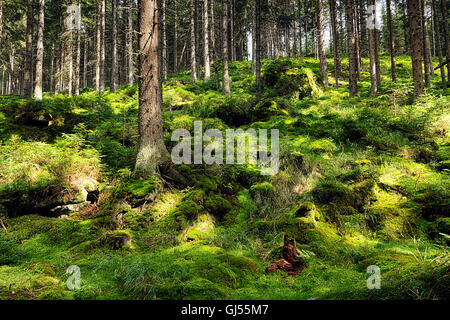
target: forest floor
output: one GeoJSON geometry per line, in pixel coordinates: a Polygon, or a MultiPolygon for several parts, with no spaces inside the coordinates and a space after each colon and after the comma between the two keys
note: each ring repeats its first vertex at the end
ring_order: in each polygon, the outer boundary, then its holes
{"type": "MultiPolygon", "coordinates": [[[[171,76],[164,87],[163,126],[169,151],[175,144],[170,138],[173,130],[183,128],[193,132],[194,121],[203,120],[203,128],[280,129],[280,172],[274,176],[263,176],[256,165],[177,165],[177,170],[194,181],[184,190],[158,177],[137,181],[132,174],[136,154],[138,104],[136,86],[102,94],[87,89],[78,97],[45,95],[42,102],[11,96],[0,96],[0,217],[5,227],[0,226],[0,299],[444,299],[449,297],[450,187],[449,93],[440,89],[440,75],[436,72],[426,96],[413,101],[410,57],[397,57],[398,82],[394,83],[389,78],[389,56],[381,56],[383,82],[378,96],[371,98],[368,61],[364,58],[358,97],[349,98],[347,82],[341,81],[339,88],[324,89],[319,78],[319,62],[309,57],[303,60],[283,59],[263,62],[264,92],[258,97],[250,61],[231,64],[232,96],[227,98],[215,90],[215,81],[191,83],[188,71],[171,76]],[[266,273],[264,269],[280,259],[284,234],[295,238],[300,255],[308,266],[299,275],[291,276],[281,271],[266,273]],[[367,289],[367,267],[377,265],[381,272],[381,289],[367,289]],[[81,288],[69,291],[66,282],[72,283],[73,276],[65,272],[72,264],[80,268],[81,288]]],[[[333,72],[331,59],[328,72],[333,72]]]]}

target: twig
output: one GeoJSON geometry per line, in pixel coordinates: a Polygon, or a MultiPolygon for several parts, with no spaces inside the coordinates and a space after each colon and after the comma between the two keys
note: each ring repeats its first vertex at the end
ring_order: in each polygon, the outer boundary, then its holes
{"type": "Polygon", "coordinates": [[[8,231],[5,225],[1,219],[0,220],[0,224],[4,230],[6,235],[7,233],[8,235],[8,231]]]}

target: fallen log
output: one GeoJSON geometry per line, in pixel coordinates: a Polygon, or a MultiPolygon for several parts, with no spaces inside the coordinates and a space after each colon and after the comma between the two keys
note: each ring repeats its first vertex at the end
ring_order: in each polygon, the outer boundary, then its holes
{"type": "Polygon", "coordinates": [[[266,272],[272,272],[276,270],[281,270],[285,272],[289,275],[297,275],[301,273],[306,267],[306,263],[302,258],[298,256],[297,250],[294,239],[290,239],[286,234],[284,237],[284,245],[282,251],[283,259],[278,260],[272,265],[266,268],[266,272]]]}

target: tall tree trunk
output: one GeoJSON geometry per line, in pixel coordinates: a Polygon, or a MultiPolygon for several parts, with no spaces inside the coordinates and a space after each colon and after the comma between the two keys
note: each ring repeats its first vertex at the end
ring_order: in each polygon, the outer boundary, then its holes
{"type": "Polygon", "coordinates": [[[444,34],[445,44],[447,63],[447,81],[450,81],[450,43],[448,23],[449,23],[448,17],[447,0],[441,0],[441,9],[443,20],[443,28],[444,34]]]}
{"type": "MultiPolygon", "coordinates": [[[[75,69],[75,74],[74,78],[75,86],[75,94],[77,97],[80,93],[80,77],[81,69],[80,71],[81,63],[81,22],[79,22],[80,24],[78,29],[77,30],[76,52],[75,69]]],[[[81,13],[81,1],[79,0],[78,4],[80,15],[81,13]]]]}
{"type": "Polygon", "coordinates": [[[101,35],[102,37],[101,30],[101,14],[102,6],[101,4],[102,0],[97,0],[97,5],[96,26],[96,54],[95,75],[95,90],[100,93],[101,85],[101,35]]]}
{"type": "MultiPolygon", "coordinates": [[[[370,21],[370,25],[374,27],[368,28],[369,40],[369,49],[370,67],[369,72],[370,70],[371,86],[371,95],[374,96],[378,93],[377,69],[376,66],[376,47],[377,49],[376,42],[375,34],[376,18],[376,12],[371,12],[369,16],[374,21],[370,21]]],[[[370,5],[374,5],[374,1],[370,0],[369,3],[370,5]]]]}
{"type": "Polygon", "coordinates": [[[317,35],[318,47],[320,63],[320,69],[322,74],[325,87],[328,87],[328,74],[327,67],[326,54],[324,40],[324,12],[322,0],[318,0],[317,3],[316,13],[317,29],[317,35]]]}
{"type": "Polygon", "coordinates": [[[294,16],[293,27],[293,55],[296,60],[299,56],[298,51],[298,45],[297,22],[297,12],[296,7],[295,0],[294,0],[292,4],[293,16],[294,16]]]}
{"type": "Polygon", "coordinates": [[[101,50],[100,55],[101,53],[101,59],[100,80],[100,91],[103,92],[105,88],[105,43],[106,21],[105,23],[106,15],[106,5],[105,0],[101,0],[101,50]]]}
{"type": "Polygon", "coordinates": [[[35,77],[34,88],[34,98],[38,100],[42,100],[42,84],[43,64],[44,48],[43,44],[44,26],[44,14],[45,0],[39,0],[39,15],[38,19],[37,42],[36,65],[35,77]]]}
{"type": "Polygon", "coordinates": [[[360,0],[359,2],[358,0],[359,6],[360,28],[361,35],[360,38],[360,45],[361,57],[368,57],[369,52],[368,47],[369,40],[368,39],[367,24],[365,4],[366,1],[362,0],[360,0]]]}
{"type": "Polygon", "coordinates": [[[111,61],[111,79],[110,88],[111,92],[115,92],[116,89],[118,85],[117,74],[117,0],[112,0],[111,3],[111,16],[112,24],[111,22],[112,32],[112,49],[111,56],[112,54],[111,61]]]}
{"type": "Polygon", "coordinates": [[[162,89],[160,68],[159,35],[159,15],[157,0],[139,0],[138,5],[139,37],[139,93],[138,150],[135,168],[135,176],[144,177],[158,173],[158,165],[168,160],[169,155],[163,141],[161,108],[162,104],[162,89]]]}
{"type": "Polygon", "coordinates": [[[129,86],[132,86],[134,81],[134,76],[133,51],[133,0],[128,0],[127,21],[126,43],[127,59],[127,81],[129,86]]]}
{"type": "MultiPolygon", "coordinates": [[[[204,38],[204,57],[205,77],[205,81],[209,81],[211,76],[210,65],[210,59],[209,38],[209,16],[208,12],[209,12],[208,0],[204,0],[204,11],[203,24],[204,30],[203,28],[204,38]]],[[[210,0],[213,1],[215,0],[210,0]]]]}
{"type": "Polygon", "coordinates": [[[357,83],[357,65],[356,46],[354,32],[355,31],[354,27],[353,8],[352,4],[352,0],[345,0],[345,12],[347,35],[347,43],[349,55],[349,90],[350,96],[357,96],[358,92],[357,83]]]}
{"type": "Polygon", "coordinates": [[[252,73],[256,75],[256,50],[257,42],[256,37],[257,39],[256,30],[256,14],[257,10],[256,5],[256,0],[252,0],[251,2],[252,22],[252,73]]]}
{"type": "Polygon", "coordinates": [[[191,50],[191,54],[190,58],[191,62],[191,79],[193,82],[197,81],[197,76],[196,45],[195,23],[195,13],[196,11],[195,0],[191,0],[190,3],[190,30],[191,50]]]}
{"type": "Polygon", "coordinates": [[[423,59],[424,63],[425,85],[426,87],[430,87],[431,83],[431,71],[432,67],[431,50],[429,35],[428,30],[428,26],[426,10],[426,0],[420,0],[421,6],[421,21],[422,33],[423,59]]]}
{"type": "Polygon", "coordinates": [[[34,0],[28,0],[27,11],[27,16],[26,39],[26,47],[24,72],[24,84],[23,82],[24,90],[24,95],[27,99],[32,97],[33,84],[32,86],[32,73],[33,67],[32,63],[33,47],[33,42],[32,44],[33,36],[33,4],[34,0]]]}
{"type": "Polygon", "coordinates": [[[353,11],[354,19],[355,39],[356,50],[357,68],[357,76],[359,82],[361,79],[361,61],[360,42],[358,16],[358,12],[357,1],[353,0],[353,11]]]}
{"type": "Polygon", "coordinates": [[[89,44],[88,35],[88,31],[86,28],[84,35],[84,46],[83,65],[83,88],[89,87],[88,86],[87,80],[88,66],[88,48],[89,44]]]}
{"type": "Polygon", "coordinates": [[[175,73],[178,72],[178,21],[177,2],[179,0],[174,0],[174,40],[173,49],[174,63],[174,67],[173,69],[175,73]]]}
{"type": "Polygon", "coordinates": [[[261,93],[262,89],[261,76],[261,6],[260,1],[262,0],[257,0],[252,3],[255,5],[255,41],[256,39],[255,47],[256,51],[255,58],[255,66],[256,82],[258,90],[258,93],[261,93]]]}
{"type": "Polygon", "coordinates": [[[438,54],[440,69],[441,78],[443,89],[446,90],[447,88],[447,83],[445,73],[445,68],[443,64],[442,50],[441,41],[441,36],[439,25],[439,17],[438,12],[436,9],[436,0],[432,0],[432,12],[433,16],[434,26],[436,37],[436,46],[438,54]]]}
{"type": "Polygon", "coordinates": [[[220,80],[218,64],[218,57],[216,45],[215,30],[215,6],[214,4],[215,0],[211,0],[210,3],[210,7],[211,13],[210,11],[211,21],[211,36],[212,44],[211,42],[212,48],[212,57],[214,65],[216,80],[216,88],[218,92],[220,89],[220,80]]]}
{"type": "Polygon", "coordinates": [[[71,22],[72,24],[73,14],[69,13],[70,24],[66,22],[64,36],[63,38],[65,51],[65,59],[64,68],[66,72],[67,80],[67,91],[69,96],[72,96],[73,90],[73,77],[74,73],[73,56],[73,32],[71,22]]]}
{"type": "Polygon", "coordinates": [[[386,0],[386,5],[387,15],[389,34],[389,49],[391,60],[391,75],[392,81],[396,81],[396,65],[395,60],[394,41],[393,30],[392,19],[391,4],[391,0],[386,0]]]}
{"type": "MultiPolygon", "coordinates": [[[[377,86],[379,87],[381,84],[381,71],[379,53],[379,49],[380,39],[378,30],[376,27],[373,29],[375,40],[375,56],[376,70],[376,74],[377,86]]],[[[376,15],[376,13],[373,14],[375,21],[374,26],[378,25],[377,24],[376,20],[378,19],[376,15]]],[[[376,8],[377,6],[377,0],[373,0],[373,4],[376,8]]]]}
{"type": "Polygon", "coordinates": [[[337,88],[339,84],[339,79],[343,78],[342,77],[342,67],[340,53],[339,39],[339,35],[337,27],[336,12],[336,0],[329,0],[330,10],[331,27],[332,31],[333,39],[334,63],[336,87],[337,88]]]}
{"type": "Polygon", "coordinates": [[[228,0],[222,0],[222,33],[223,65],[223,92],[226,96],[231,94],[230,86],[230,82],[228,66],[229,55],[228,52],[228,0]]]}
{"type": "Polygon", "coordinates": [[[421,95],[425,93],[424,88],[423,76],[422,69],[422,45],[421,41],[422,37],[422,32],[420,26],[420,4],[418,0],[407,0],[407,8],[408,12],[410,29],[411,33],[411,53],[413,76],[414,88],[415,96],[421,95]]]}
{"type": "Polygon", "coordinates": [[[230,38],[231,60],[232,62],[236,61],[236,54],[235,35],[235,14],[234,16],[235,11],[235,7],[234,0],[229,0],[230,4],[230,38]]]}
{"type": "Polygon", "coordinates": [[[167,44],[166,23],[166,0],[161,0],[162,4],[162,12],[161,10],[162,16],[161,22],[162,34],[162,58],[161,56],[162,62],[162,66],[161,64],[162,70],[162,76],[164,84],[167,80],[168,71],[167,68],[167,44]]]}

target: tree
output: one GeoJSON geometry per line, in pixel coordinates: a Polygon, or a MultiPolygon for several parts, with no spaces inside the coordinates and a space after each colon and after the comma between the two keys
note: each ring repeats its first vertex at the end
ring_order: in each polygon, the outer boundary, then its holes
{"type": "Polygon", "coordinates": [[[443,21],[443,27],[445,44],[447,61],[447,78],[449,82],[450,80],[450,42],[448,26],[448,21],[447,0],[441,0],[441,9],[443,21]]]}
{"type": "MultiPolygon", "coordinates": [[[[370,67],[371,87],[371,95],[373,96],[377,94],[378,92],[377,69],[376,64],[376,48],[377,50],[375,28],[376,24],[376,14],[375,10],[368,16],[374,20],[370,22],[371,28],[368,28],[369,40],[369,47],[370,67]]],[[[368,3],[374,7],[375,2],[373,0],[368,3]]]]}
{"type": "Polygon", "coordinates": [[[162,36],[162,65],[161,63],[162,70],[163,82],[166,82],[168,73],[167,68],[167,44],[166,23],[166,0],[161,0],[162,4],[162,12],[161,10],[162,16],[161,22],[162,36]]]}
{"type": "Polygon", "coordinates": [[[112,34],[112,49],[111,56],[112,54],[111,61],[111,81],[110,88],[111,92],[115,92],[116,89],[118,85],[117,80],[117,24],[117,0],[111,0],[111,18],[112,24],[111,22],[112,34]]]}
{"type": "Polygon", "coordinates": [[[196,50],[196,44],[195,23],[195,10],[196,12],[195,0],[191,0],[190,5],[190,30],[191,52],[191,57],[190,55],[191,63],[191,80],[195,82],[196,80],[197,82],[197,71],[196,50]]]}
{"type": "Polygon", "coordinates": [[[135,168],[135,175],[141,177],[157,174],[159,165],[164,162],[168,161],[169,154],[164,144],[162,130],[162,117],[161,113],[162,99],[162,88],[160,68],[159,49],[159,21],[158,0],[141,0],[138,2],[139,44],[139,62],[138,66],[139,92],[138,149],[135,168]]]}
{"type": "Polygon", "coordinates": [[[33,89],[32,80],[33,63],[32,65],[33,47],[32,43],[33,35],[33,0],[28,0],[27,5],[27,15],[26,38],[26,45],[24,81],[23,85],[24,90],[23,90],[25,98],[32,98],[32,87],[33,89]]]}
{"type": "Polygon", "coordinates": [[[424,86],[422,70],[422,45],[421,41],[422,37],[422,32],[420,26],[420,6],[419,1],[415,0],[407,0],[407,8],[408,12],[410,29],[411,33],[411,54],[413,75],[414,89],[415,96],[424,94],[424,86]]]}
{"type": "MultiPolygon", "coordinates": [[[[208,0],[204,0],[204,8],[203,12],[204,12],[203,20],[204,46],[204,57],[205,75],[204,77],[205,81],[209,81],[210,79],[211,74],[210,69],[210,60],[209,39],[209,23],[208,10],[209,12],[208,0]]],[[[215,0],[210,0],[213,1],[215,0]]]]}
{"type": "Polygon", "coordinates": [[[44,14],[45,0],[39,0],[39,13],[38,18],[37,41],[36,65],[34,88],[34,98],[38,100],[42,100],[42,84],[43,66],[44,44],[43,46],[44,28],[44,14]]]}
{"type": "Polygon", "coordinates": [[[177,0],[174,0],[174,40],[173,49],[174,63],[173,70],[176,72],[178,72],[178,25],[177,4],[177,0]]]}
{"type": "Polygon", "coordinates": [[[262,88],[261,77],[261,21],[261,15],[260,0],[256,0],[252,3],[255,5],[255,30],[254,28],[255,35],[254,33],[255,41],[255,66],[256,82],[258,90],[258,93],[261,93],[262,88]]]}
{"type": "Polygon", "coordinates": [[[391,0],[386,0],[387,19],[388,23],[389,35],[389,49],[391,60],[391,75],[392,81],[396,81],[396,64],[395,60],[394,41],[393,28],[392,19],[391,4],[391,0]]]}
{"type": "Polygon", "coordinates": [[[134,81],[134,75],[133,77],[134,72],[133,57],[133,6],[133,0],[128,0],[127,17],[126,40],[127,63],[127,81],[129,86],[132,86],[134,81]]]}
{"type": "Polygon", "coordinates": [[[229,95],[231,94],[230,85],[229,71],[228,66],[229,57],[228,50],[228,0],[222,0],[222,41],[223,53],[222,51],[223,57],[223,94],[230,96],[229,95]]]}
{"type": "Polygon", "coordinates": [[[446,90],[447,88],[447,83],[445,74],[445,70],[443,62],[442,52],[440,27],[439,26],[439,17],[438,12],[436,8],[436,0],[432,0],[432,9],[435,33],[436,33],[436,45],[438,54],[440,69],[441,78],[443,89],[446,90]]]}
{"type": "Polygon", "coordinates": [[[336,84],[336,88],[338,87],[339,83],[339,79],[342,78],[342,67],[340,54],[339,39],[339,35],[337,26],[336,13],[336,0],[329,0],[330,10],[330,16],[333,42],[334,64],[334,73],[336,84]]]}
{"type": "Polygon", "coordinates": [[[421,20],[422,34],[423,58],[424,64],[425,84],[428,88],[431,84],[432,64],[431,51],[430,40],[428,31],[427,12],[426,0],[421,0],[421,20]]]}
{"type": "MultiPolygon", "coordinates": [[[[80,92],[80,75],[81,69],[80,71],[81,63],[81,23],[78,27],[77,32],[76,50],[75,69],[75,73],[74,78],[75,86],[74,90],[76,95],[78,96],[80,92]]],[[[78,1],[78,6],[80,14],[81,14],[81,0],[78,1]]]]}
{"type": "Polygon", "coordinates": [[[328,78],[327,65],[325,48],[324,39],[324,12],[322,0],[317,0],[316,16],[317,28],[317,38],[320,63],[320,68],[323,78],[324,86],[327,87],[328,85],[328,78]]]}
{"type": "Polygon", "coordinates": [[[347,35],[347,43],[349,55],[349,88],[350,96],[357,96],[358,92],[357,83],[357,63],[356,46],[354,33],[355,31],[354,26],[353,9],[353,5],[352,0],[345,0],[345,12],[347,35]]]}

